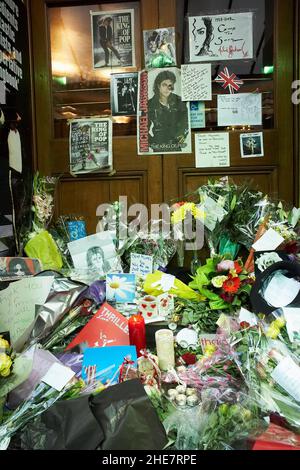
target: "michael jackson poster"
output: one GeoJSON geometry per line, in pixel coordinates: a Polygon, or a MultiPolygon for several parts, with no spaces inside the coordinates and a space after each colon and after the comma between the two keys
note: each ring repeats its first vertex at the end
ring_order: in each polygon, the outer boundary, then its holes
{"type": "Polygon", "coordinates": [[[138,155],[192,153],[191,140],[190,113],[188,102],[183,102],[181,98],[181,71],[174,67],[162,69],[155,69],[139,72],[139,79],[138,104],[138,155]]]}

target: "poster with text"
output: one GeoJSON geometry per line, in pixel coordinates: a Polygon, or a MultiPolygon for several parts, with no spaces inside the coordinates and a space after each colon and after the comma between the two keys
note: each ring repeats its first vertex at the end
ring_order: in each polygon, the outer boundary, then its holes
{"type": "Polygon", "coordinates": [[[93,65],[94,69],[105,67],[135,67],[135,48],[134,25],[134,9],[126,10],[98,12],[91,12],[92,41],[93,65]]]}
{"type": "Polygon", "coordinates": [[[152,69],[148,71],[139,72],[138,112],[138,155],[163,154],[191,153],[191,138],[190,115],[189,103],[182,101],[181,90],[181,70],[175,68],[156,69],[152,69]]]}
{"type": "Polygon", "coordinates": [[[112,122],[110,118],[83,119],[70,120],[70,135],[69,142],[70,164],[70,172],[74,174],[79,174],[105,172],[111,171],[112,167],[112,122]]]}
{"type": "Polygon", "coordinates": [[[222,61],[248,59],[253,59],[253,13],[248,12],[244,13],[239,13],[219,15],[194,16],[189,18],[190,62],[222,61]]]}

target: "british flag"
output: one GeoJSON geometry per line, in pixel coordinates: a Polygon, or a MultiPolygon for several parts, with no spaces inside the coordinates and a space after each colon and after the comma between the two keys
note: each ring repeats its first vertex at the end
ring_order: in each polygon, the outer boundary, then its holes
{"type": "Polygon", "coordinates": [[[237,77],[234,73],[230,74],[228,69],[226,66],[224,69],[218,76],[215,80],[215,82],[220,83],[224,89],[225,89],[229,88],[230,94],[233,94],[239,90],[240,88],[244,83],[242,80],[237,77]]]}

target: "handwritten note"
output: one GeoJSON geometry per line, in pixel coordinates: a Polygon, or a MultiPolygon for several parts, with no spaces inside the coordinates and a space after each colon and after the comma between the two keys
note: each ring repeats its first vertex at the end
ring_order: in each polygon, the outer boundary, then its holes
{"type": "Polygon", "coordinates": [[[43,305],[48,297],[53,281],[53,277],[42,277],[27,278],[10,284],[8,288],[0,292],[0,331],[9,331],[13,347],[18,350],[22,347],[27,338],[21,338],[34,321],[36,305],[43,305]]]}
{"type": "Polygon", "coordinates": [[[187,65],[181,65],[182,79],[182,101],[212,101],[212,91],[211,68],[211,64],[191,64],[187,65]]]}
{"type": "Polygon", "coordinates": [[[153,271],[153,256],[144,255],[140,254],[132,253],[131,254],[130,273],[142,276],[146,276],[147,274],[151,274],[153,271]]]}
{"type": "Polygon", "coordinates": [[[231,126],[247,125],[251,126],[262,125],[262,94],[256,93],[241,93],[234,95],[225,94],[223,95],[218,95],[218,127],[231,126]]]}
{"type": "Polygon", "coordinates": [[[230,167],[229,133],[203,133],[201,134],[196,134],[195,138],[196,168],[230,167]]]}
{"type": "Polygon", "coordinates": [[[275,250],[284,242],[284,238],[273,229],[271,228],[252,246],[255,251],[271,251],[275,250]]]}
{"type": "Polygon", "coordinates": [[[206,126],[205,104],[204,102],[198,101],[193,101],[191,102],[190,103],[190,117],[191,127],[192,129],[196,129],[205,128],[206,126]]]}
{"type": "Polygon", "coordinates": [[[224,60],[225,61],[232,60],[249,59],[253,58],[253,13],[248,12],[246,13],[240,13],[219,15],[193,16],[189,17],[190,62],[208,62],[224,60]]]}

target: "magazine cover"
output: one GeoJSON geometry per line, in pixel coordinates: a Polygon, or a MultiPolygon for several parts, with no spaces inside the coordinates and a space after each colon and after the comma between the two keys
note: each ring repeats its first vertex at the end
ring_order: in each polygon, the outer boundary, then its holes
{"type": "Polygon", "coordinates": [[[80,174],[102,172],[109,172],[112,168],[112,122],[110,118],[105,118],[83,119],[75,119],[70,121],[70,135],[69,142],[70,164],[70,172],[74,174],[80,174]]]}
{"type": "Polygon", "coordinates": [[[17,280],[26,277],[34,276],[42,271],[42,268],[39,260],[35,259],[19,257],[0,257],[0,281],[5,280],[17,280]]]}
{"type": "Polygon", "coordinates": [[[158,68],[165,67],[176,66],[176,57],[175,34],[175,27],[165,28],[153,30],[147,30],[143,32],[144,40],[144,45],[145,67],[148,68],[158,68]]]}
{"type": "Polygon", "coordinates": [[[176,67],[172,68],[146,70],[139,73],[138,112],[138,155],[161,154],[192,153],[191,142],[190,111],[188,102],[182,102],[181,93],[181,71],[176,67]]]}
{"type": "Polygon", "coordinates": [[[111,74],[111,103],[112,115],[115,116],[123,115],[130,116],[136,116],[137,112],[137,105],[138,83],[138,72],[133,73],[115,74],[111,74]]]}
{"type": "Polygon", "coordinates": [[[105,303],[73,340],[65,350],[70,350],[76,346],[81,345],[91,347],[96,347],[119,346],[129,345],[129,332],[127,319],[120,313],[107,303],[105,303]]]}
{"type": "Polygon", "coordinates": [[[103,67],[135,67],[135,48],[134,25],[134,9],[125,10],[106,12],[91,12],[92,42],[93,67],[96,69],[103,67]]]}

